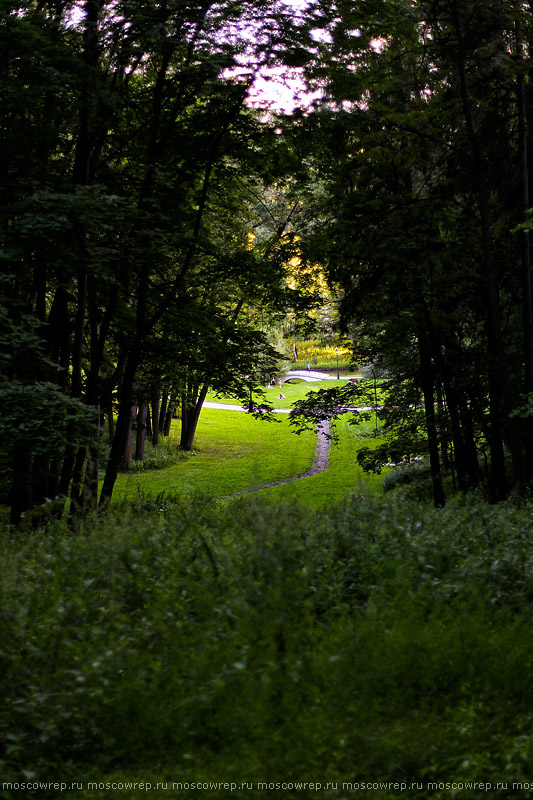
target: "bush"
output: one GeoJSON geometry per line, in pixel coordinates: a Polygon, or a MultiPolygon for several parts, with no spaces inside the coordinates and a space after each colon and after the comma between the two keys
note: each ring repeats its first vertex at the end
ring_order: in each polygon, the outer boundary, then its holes
{"type": "Polygon", "coordinates": [[[298,369],[306,369],[307,363],[310,363],[312,369],[321,371],[335,371],[337,367],[337,357],[336,346],[338,349],[338,356],[339,370],[345,371],[354,371],[356,368],[351,364],[352,354],[351,347],[347,345],[344,341],[340,341],[326,344],[318,340],[307,340],[297,343],[298,355],[298,360],[285,368],[298,369]]]}
{"type": "Polygon", "coordinates": [[[163,443],[155,447],[151,443],[147,442],[145,446],[145,457],[143,461],[137,460],[133,460],[128,471],[133,472],[138,472],[159,469],[165,469],[172,466],[189,457],[189,454],[179,450],[177,445],[172,443],[163,441],[163,443]]]}
{"type": "Polygon", "coordinates": [[[414,461],[404,464],[396,466],[384,476],[383,483],[383,491],[388,492],[397,487],[402,486],[416,484],[418,488],[423,488],[425,484],[431,481],[431,468],[428,460],[414,461]]]}

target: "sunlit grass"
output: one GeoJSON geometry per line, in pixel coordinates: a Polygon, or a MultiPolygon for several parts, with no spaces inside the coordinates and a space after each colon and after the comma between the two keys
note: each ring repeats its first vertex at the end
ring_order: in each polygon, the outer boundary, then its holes
{"type": "MultiPolygon", "coordinates": [[[[290,409],[298,401],[304,399],[309,392],[314,391],[345,386],[348,382],[343,376],[339,380],[335,379],[310,382],[295,380],[283,383],[280,389],[279,382],[274,386],[269,386],[264,388],[264,397],[254,395],[256,402],[262,402],[267,401],[275,408],[285,408],[290,409]]],[[[213,402],[234,404],[239,405],[237,400],[228,395],[217,395],[213,392],[208,394],[207,400],[213,402]]]]}
{"type": "MultiPolygon", "coordinates": [[[[134,496],[140,492],[157,495],[163,492],[170,494],[188,494],[199,491],[219,496],[226,495],[306,471],[312,464],[315,446],[315,436],[310,432],[298,437],[294,436],[289,429],[288,415],[279,415],[279,422],[269,422],[257,420],[242,412],[208,409],[204,409],[200,417],[194,452],[173,466],[158,470],[120,474],[117,480],[114,496],[115,501],[134,496]]],[[[178,447],[179,420],[172,424],[171,439],[178,447]]]]}
{"type": "Polygon", "coordinates": [[[275,502],[298,502],[317,509],[331,508],[351,497],[359,498],[382,493],[382,475],[365,473],[356,461],[357,449],[361,446],[372,446],[373,442],[377,444],[381,440],[367,437],[374,427],[369,422],[358,426],[350,425],[347,416],[335,423],[338,436],[338,444],[333,444],[330,451],[329,467],[325,471],[293,483],[262,490],[259,495],[275,502]]]}
{"type": "MultiPolygon", "coordinates": [[[[282,479],[305,473],[312,465],[317,436],[311,431],[296,435],[289,423],[289,414],[274,415],[279,422],[260,421],[241,411],[204,408],[200,417],[194,453],[184,457],[177,464],[162,469],[121,474],[117,480],[114,496],[115,503],[140,494],[190,494],[198,491],[211,493],[216,497],[223,497],[282,479]]],[[[259,491],[275,502],[300,502],[317,509],[332,507],[351,495],[367,495],[381,492],[382,477],[365,473],[356,461],[357,448],[379,440],[368,436],[373,430],[373,423],[351,426],[347,417],[341,417],[336,424],[339,443],[331,446],[329,468],[325,471],[289,484],[259,491]]],[[[275,407],[288,409],[314,389],[337,386],[337,380],[313,383],[285,383],[281,389],[286,398],[279,400],[279,386],[266,391],[275,407]]],[[[179,421],[174,421],[168,443],[177,450],[179,439],[179,421]]],[[[231,397],[207,398],[212,401],[236,403],[231,397]]]]}
{"type": "MultiPolygon", "coordinates": [[[[338,385],[343,385],[347,382],[343,379],[339,381],[335,380],[329,380],[310,382],[295,380],[283,383],[281,387],[277,381],[275,385],[264,386],[264,394],[262,397],[258,394],[253,396],[256,402],[262,402],[266,401],[276,408],[290,408],[298,401],[304,398],[309,391],[315,391],[319,389],[333,388],[338,385]],[[280,394],[284,394],[284,398],[280,398],[280,394]]],[[[239,401],[232,397],[224,394],[218,395],[211,391],[207,397],[207,401],[222,403],[227,403],[239,405],[239,401]]]]}

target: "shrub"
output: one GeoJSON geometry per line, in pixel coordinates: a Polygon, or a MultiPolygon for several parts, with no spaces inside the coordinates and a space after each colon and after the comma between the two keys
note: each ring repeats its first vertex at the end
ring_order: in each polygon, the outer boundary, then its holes
{"type": "Polygon", "coordinates": [[[395,466],[392,470],[385,474],[383,481],[383,491],[388,492],[397,487],[411,484],[415,484],[421,488],[429,481],[431,481],[431,469],[428,459],[420,461],[413,461],[406,464],[395,466]]]}
{"type": "Polygon", "coordinates": [[[143,461],[137,460],[133,460],[129,471],[135,472],[158,469],[164,469],[172,466],[189,457],[190,455],[180,450],[175,442],[163,438],[159,445],[154,447],[151,442],[146,442],[145,447],[145,457],[143,461]]]}
{"type": "Polygon", "coordinates": [[[314,370],[323,370],[332,371],[336,370],[337,364],[337,357],[336,346],[338,350],[339,369],[344,372],[356,369],[351,363],[352,353],[351,347],[347,345],[344,341],[340,341],[326,344],[318,340],[307,340],[297,343],[298,353],[298,360],[292,363],[290,368],[295,369],[305,369],[308,362],[314,370]]]}

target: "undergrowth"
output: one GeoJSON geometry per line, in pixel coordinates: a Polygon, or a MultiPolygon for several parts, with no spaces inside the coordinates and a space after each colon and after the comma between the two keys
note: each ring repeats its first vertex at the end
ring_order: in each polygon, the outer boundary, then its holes
{"type": "Polygon", "coordinates": [[[144,460],[137,460],[133,459],[129,471],[133,473],[157,469],[164,469],[175,465],[188,458],[191,455],[179,449],[177,442],[163,438],[156,447],[151,442],[147,441],[145,447],[144,460]]]}
{"type": "MultiPolygon", "coordinates": [[[[315,514],[305,509],[240,500],[222,507],[205,495],[188,500],[161,496],[154,502],[140,496],[134,505],[103,520],[90,519],[76,536],[60,526],[1,541],[0,738],[4,743],[0,767],[4,779],[69,777],[74,780],[147,775],[154,781],[179,775],[181,780],[318,780],[327,781],[468,779],[482,781],[528,780],[533,768],[531,663],[533,651],[530,623],[533,602],[532,507],[490,506],[475,498],[454,500],[443,510],[405,500],[399,490],[392,499],[354,501],[328,513],[315,514]]],[[[398,795],[379,790],[369,796],[382,799],[398,795]]],[[[72,797],[120,797],[96,792],[72,797]]],[[[451,796],[437,789],[433,797],[451,796]]]]}

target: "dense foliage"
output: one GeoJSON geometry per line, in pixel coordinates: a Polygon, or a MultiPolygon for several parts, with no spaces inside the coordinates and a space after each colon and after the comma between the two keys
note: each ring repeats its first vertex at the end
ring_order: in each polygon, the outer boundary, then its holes
{"type": "Polygon", "coordinates": [[[233,393],[254,408],[253,392],[280,364],[265,332],[290,311],[290,333],[309,333],[303,308],[312,304],[313,269],[322,264],[334,294],[316,290],[329,304],[315,311],[315,322],[333,338],[340,314],[329,302],[341,287],[340,321],[354,345],[355,362],[385,378],[382,416],[393,450],[429,456],[436,505],[445,503],[444,476],[464,492],[483,484],[494,501],[504,498],[514,486],[527,493],[533,479],[533,322],[529,246],[529,183],[532,11],[531,2],[476,0],[391,0],[310,2],[297,11],[277,2],[110,2],[103,0],[56,4],[2,0],[0,29],[2,106],[0,215],[3,305],[1,309],[3,430],[10,435],[12,523],[53,497],[60,515],[68,497],[72,521],[97,504],[99,460],[107,458],[99,506],[109,503],[119,467],[130,466],[136,426],[135,457],[141,459],[148,431],[155,445],[178,408],[182,421],[181,447],[191,450],[202,404],[210,387],[233,393]],[[255,76],[270,67],[294,70],[322,95],[311,108],[273,117],[248,107],[255,76]],[[104,415],[108,420],[110,452],[102,448],[104,415]],[[302,293],[293,276],[301,268],[302,293]],[[28,416],[23,422],[16,397],[28,416]]]}
{"type": "Polygon", "coordinates": [[[382,416],[394,439],[389,449],[430,455],[436,504],[444,503],[443,475],[452,469],[458,486],[464,490],[485,484],[494,500],[504,497],[511,485],[529,489],[532,478],[531,412],[533,336],[528,219],[531,86],[527,79],[531,64],[532,3],[442,0],[351,2],[323,3],[315,24],[323,30],[310,53],[308,76],[325,91],[323,106],[301,127],[312,129],[321,148],[320,155],[313,144],[313,164],[318,185],[315,210],[323,223],[314,227],[306,241],[311,256],[323,261],[331,280],[340,283],[345,291],[341,310],[345,326],[354,338],[355,360],[388,378],[382,416]]]}
{"type": "MultiPolygon", "coordinates": [[[[295,305],[297,292],[289,290],[283,276],[291,245],[284,237],[288,220],[271,213],[270,228],[264,224],[263,185],[273,185],[289,170],[290,154],[269,123],[244,106],[253,74],[290,44],[290,18],[269,2],[114,2],[87,0],[81,4],[1,1],[0,18],[0,84],[2,103],[0,199],[2,392],[7,404],[0,423],[12,454],[11,519],[16,524],[27,510],[57,496],[57,514],[69,496],[71,517],[96,506],[102,417],[108,417],[111,445],[99,504],[109,502],[119,466],[131,463],[133,418],[139,407],[138,430],[146,435],[148,400],[154,442],[177,404],[182,406],[184,450],[192,446],[199,409],[209,385],[246,397],[277,366],[277,357],[261,329],[261,322],[295,305]],[[74,419],[76,410],[92,419],[92,436],[74,419]],[[16,396],[28,419],[21,425],[12,407],[16,396]],[[235,72],[245,54],[247,69],[235,72]],[[254,245],[249,237],[260,229],[254,245]]],[[[140,435],[135,452],[140,456],[144,440],[140,435]]]]}
{"type": "MultiPolygon", "coordinates": [[[[303,508],[238,502],[224,508],[202,496],[193,501],[159,501],[150,509],[146,503],[103,522],[92,520],[75,536],[56,526],[15,542],[3,539],[0,723],[2,779],[36,776],[94,780],[118,776],[151,780],[313,780],[529,780],[532,764],[530,665],[533,647],[529,633],[533,590],[533,565],[529,543],[532,509],[491,506],[474,499],[453,501],[443,511],[396,496],[392,502],[356,501],[318,517],[303,508]]],[[[491,796],[511,797],[511,790],[491,796]]]]}
{"type": "MultiPolygon", "coordinates": [[[[0,769],[3,780],[132,777],[221,780],[426,781],[470,780],[502,784],[495,796],[514,797],[513,781],[530,782],[533,765],[530,619],[533,605],[532,506],[526,502],[533,483],[533,318],[530,265],[529,172],[533,0],[311,0],[297,10],[277,0],[58,0],[0,0],[0,289],[0,481],[10,477],[11,524],[0,537],[0,769]],[[156,444],[179,410],[182,450],[191,450],[199,413],[209,389],[240,398],[253,415],[265,411],[253,394],[280,366],[266,331],[285,322],[294,337],[311,333],[304,312],[315,304],[315,322],[330,338],[330,371],[342,363],[345,332],[364,379],[320,391],[300,402],[292,418],[302,427],[354,410],[368,445],[359,450],[359,464],[378,473],[389,460],[417,461],[387,476],[385,500],[354,493],[344,505],[317,513],[293,503],[256,502],[142,495],[118,508],[108,507],[120,467],[140,459],[150,431],[154,469],[175,458],[156,444]],[[294,69],[322,94],[313,107],[275,118],[248,107],[254,76],[267,67],[294,69]],[[429,466],[434,503],[422,501],[429,466]],[[98,466],[107,460],[100,496],[98,466]],[[462,490],[444,504],[449,488],[462,490]]],[[[269,453],[277,475],[289,472],[290,447],[269,453]]],[[[239,487],[250,487],[252,456],[241,470],[239,487]]],[[[337,465],[347,473],[356,455],[344,449],[337,465]]],[[[236,480],[226,473],[223,494],[234,493],[236,480]]],[[[398,794],[381,788],[373,796],[386,800],[398,794]]],[[[312,342],[298,356],[312,364],[312,342]]]]}

